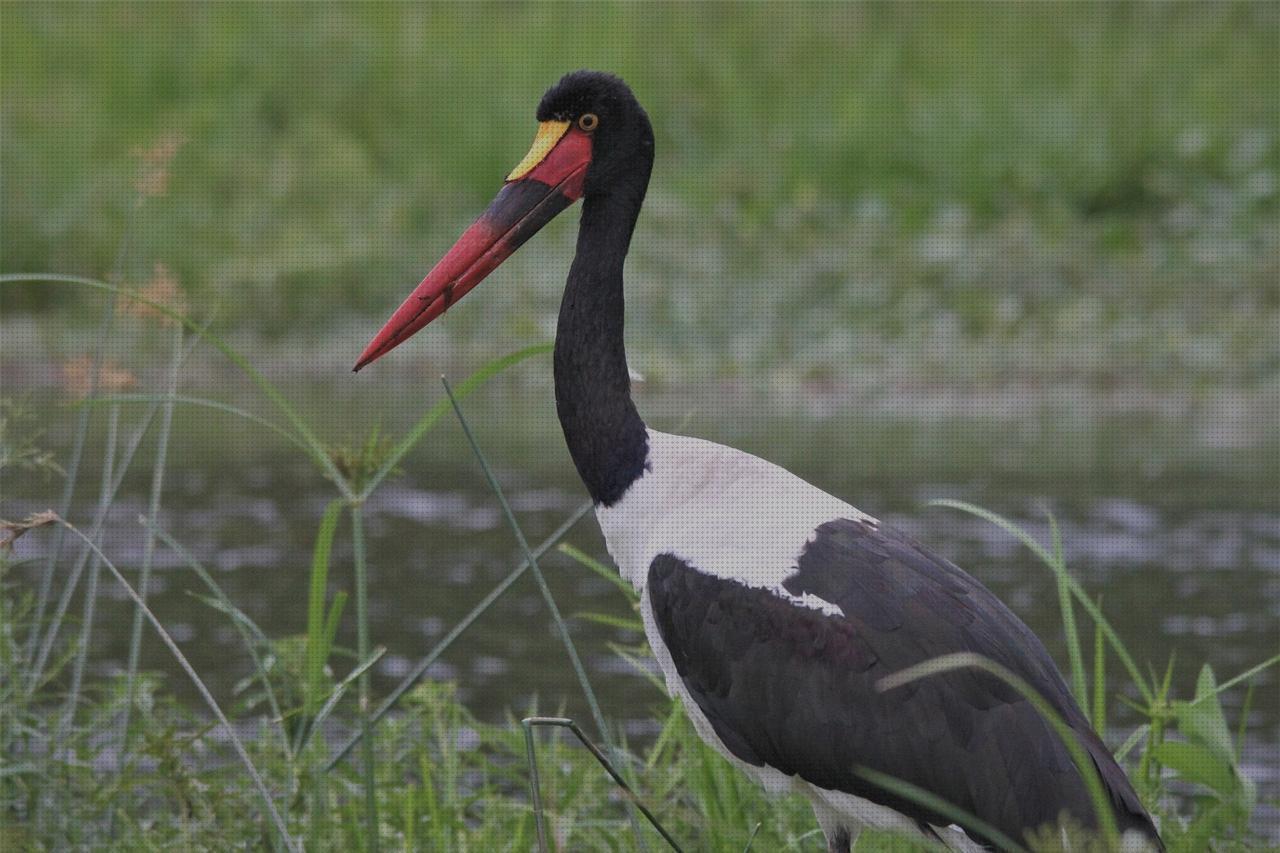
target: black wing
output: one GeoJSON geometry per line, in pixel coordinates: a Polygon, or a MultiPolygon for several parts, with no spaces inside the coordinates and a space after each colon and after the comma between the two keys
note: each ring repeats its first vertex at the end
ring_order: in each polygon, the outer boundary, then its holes
{"type": "Polygon", "coordinates": [[[1092,757],[1110,793],[1119,829],[1137,828],[1155,838],[1155,830],[1123,771],[1088,725],[1039,639],[987,589],[952,563],[929,553],[898,532],[843,518],[820,526],[784,587],[794,595],[810,594],[839,607],[843,617],[803,607],[765,590],[705,574],[671,554],[657,556],[649,569],[648,591],[658,627],[683,682],[730,752],[748,764],[770,766],[821,787],[847,792],[893,808],[916,820],[945,826],[953,821],[873,785],[852,772],[859,764],[922,787],[1016,839],[1067,812],[1086,825],[1097,825],[1086,789],[1065,747],[1029,702],[996,678],[975,670],[958,670],[882,693],[873,686],[881,677],[940,655],[962,651],[982,654],[1021,676],[1054,706],[1092,757]]]}

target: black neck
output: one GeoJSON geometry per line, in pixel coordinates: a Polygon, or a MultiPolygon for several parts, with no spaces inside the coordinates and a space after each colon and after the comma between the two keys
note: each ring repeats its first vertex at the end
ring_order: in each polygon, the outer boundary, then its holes
{"type": "Polygon", "coordinates": [[[593,500],[606,506],[614,504],[646,469],[648,447],[646,428],[630,396],[630,381],[624,346],[623,264],[646,187],[642,182],[635,192],[587,197],[584,202],[577,248],[560,309],[554,356],[555,393],[558,413],[570,454],[593,500]]]}

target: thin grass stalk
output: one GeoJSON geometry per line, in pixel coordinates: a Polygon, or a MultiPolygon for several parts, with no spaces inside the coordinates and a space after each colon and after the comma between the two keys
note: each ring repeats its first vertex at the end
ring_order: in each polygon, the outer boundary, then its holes
{"type": "MultiPolygon", "coordinates": [[[[1091,722],[1100,739],[1106,741],[1107,721],[1106,672],[1106,641],[1100,626],[1095,623],[1095,627],[1093,643],[1094,652],[1093,671],[1094,678],[1093,691],[1093,712],[1091,722]]],[[[1101,609],[1102,600],[1100,595],[1098,602],[1099,609],[1101,609]]]]}
{"type": "Polygon", "coordinates": [[[533,731],[532,718],[527,718],[521,721],[524,732],[530,776],[530,793],[532,809],[534,813],[536,830],[540,853],[550,853],[545,826],[544,807],[542,801],[540,780],[536,755],[535,740],[533,731]]]}
{"type": "MultiPolygon", "coordinates": [[[[52,591],[53,574],[60,556],[65,534],[59,525],[54,532],[38,589],[31,630],[27,643],[26,659],[31,660],[37,649],[43,617],[52,591]]],[[[58,512],[61,517],[69,516],[86,443],[91,411],[83,408],[78,415],[72,451],[63,492],[60,498],[58,512]]],[[[114,295],[104,305],[91,359],[87,400],[97,396],[99,367],[116,313],[116,299],[114,295]]],[[[108,277],[117,281],[122,277],[124,264],[131,241],[133,227],[140,205],[136,203],[131,206],[108,277]]]]}
{"type": "MultiPolygon", "coordinates": [[[[426,433],[451,407],[446,399],[438,402],[421,417],[392,449],[382,464],[366,484],[357,497],[362,501],[367,499],[398,464],[409,451],[413,449],[426,433]]],[[[459,384],[456,393],[457,399],[463,399],[486,381],[501,372],[533,356],[552,351],[552,344],[546,343],[530,346],[489,362],[474,372],[459,384]]]]}
{"type": "MultiPolygon", "coordinates": [[[[92,554],[91,549],[82,547],[52,614],[44,638],[37,652],[29,672],[27,690],[29,695],[33,694],[40,684],[67,611],[85,569],[89,565],[92,554]]],[[[89,535],[96,540],[101,536],[107,512],[114,495],[113,490],[106,500],[100,499],[94,515],[89,535]]],[[[123,469],[127,468],[131,455],[127,453],[124,461],[119,467],[123,469]]]]}
{"type": "Polygon", "coordinates": [[[512,511],[503,491],[476,440],[447,380],[442,378],[445,389],[469,444],[481,467],[487,483],[497,498],[506,521],[513,533],[530,567],[565,647],[602,739],[612,746],[609,731],[595,694],[567,627],[537,561],[512,511]]]}
{"type": "Polygon", "coordinates": [[[339,681],[316,713],[312,726],[314,730],[320,726],[332,712],[351,685],[370,671],[374,664],[386,654],[386,647],[381,645],[373,650],[368,659],[358,663],[343,679],[339,681]]]}
{"type": "Polygon", "coordinates": [[[237,755],[246,768],[265,806],[267,812],[281,840],[289,850],[302,853],[301,849],[290,835],[285,822],[277,808],[263,778],[253,763],[234,728],[198,674],[159,620],[147,606],[138,593],[91,539],[65,520],[59,519],[59,523],[66,526],[88,546],[108,569],[133,601],[138,608],[142,609],[147,618],[189,678],[226,733],[237,755]]]}
{"type": "Polygon", "coordinates": [[[309,787],[310,799],[310,817],[308,824],[311,848],[316,851],[325,849],[323,840],[328,832],[329,805],[328,784],[327,774],[322,772],[312,774],[309,787]]]}
{"type": "MultiPolygon", "coordinates": [[[[190,552],[167,532],[155,525],[145,516],[139,516],[138,521],[149,529],[195,573],[225,609],[251,656],[255,672],[267,696],[274,722],[283,721],[283,714],[265,665],[258,652],[258,648],[268,646],[269,641],[258,626],[251,619],[232,603],[212,576],[190,552]]],[[[278,726],[286,759],[291,763],[293,758],[288,738],[283,726],[278,726]]]]}
{"type": "MultiPolygon", "coordinates": [[[[1134,685],[1149,705],[1154,699],[1154,691],[1111,624],[1079,583],[1067,574],[1066,581],[1073,595],[1090,617],[1101,629],[1127,671],[1134,685]]],[[[928,505],[957,509],[988,521],[1012,534],[1031,550],[1052,570],[1056,571],[1051,555],[1029,534],[1019,526],[999,515],[976,505],[952,499],[929,500],[928,505]]]]}
{"type": "MultiPolygon", "coordinates": [[[[161,410],[161,417],[151,478],[148,511],[148,524],[138,585],[142,601],[147,600],[153,564],[156,540],[155,529],[159,514],[175,398],[179,379],[179,367],[182,361],[183,327],[174,323],[173,336],[173,352],[170,364],[165,398],[161,410]]],[[[121,748],[118,755],[118,767],[122,766],[129,746],[129,728],[135,694],[137,670],[139,665],[144,615],[140,609],[135,609],[131,633],[126,678],[126,695],[120,731],[121,748]]]]}
{"type": "MultiPolygon", "coordinates": [[[[85,596],[80,637],[72,671],[72,677],[62,716],[58,726],[56,741],[61,742],[69,730],[77,708],[82,687],[84,670],[91,645],[92,631],[98,595],[101,559],[96,555],[91,558],[85,596]]],[[[111,485],[118,441],[120,407],[112,407],[109,413],[99,504],[100,510],[105,513],[110,506],[112,495],[111,485]]]]}
{"type": "Polygon", "coordinates": [[[1280,663],[1280,653],[1231,678],[1217,685],[1214,689],[1192,699],[1187,702],[1188,706],[1193,706],[1213,696],[1220,694],[1226,690],[1252,678],[1266,669],[1276,665],[1280,663]]]}
{"type": "MultiPolygon", "coordinates": [[[[369,717],[370,703],[370,675],[367,670],[360,675],[358,691],[360,726],[362,733],[363,770],[369,849],[377,853],[380,846],[373,725],[369,717]]],[[[355,571],[357,623],[357,656],[362,662],[368,658],[370,642],[368,619],[368,585],[366,551],[363,526],[362,503],[350,504],[355,571]]]]}
{"type": "Polygon", "coordinates": [[[310,567],[304,675],[303,723],[296,727],[292,751],[299,755],[310,735],[316,710],[320,707],[325,667],[346,598],[342,592],[337,593],[332,609],[326,614],[325,606],[332,544],[344,505],[340,499],[334,499],[324,510],[317,534],[310,567]]]}
{"type": "Polygon", "coordinates": [[[83,401],[81,405],[87,406],[140,403],[153,403],[162,405],[170,399],[176,404],[190,405],[219,411],[239,417],[271,431],[305,453],[309,451],[307,445],[292,432],[268,420],[235,406],[216,400],[176,394],[171,397],[166,394],[119,394],[102,396],[96,399],[83,401]]]}
{"type": "MultiPolygon", "coordinates": [[[[469,444],[481,467],[488,484],[498,500],[504,517],[529,564],[542,596],[552,617],[585,697],[601,738],[614,754],[621,757],[584,667],[550,588],[502,490],[469,426],[459,402],[446,378],[442,376],[441,381],[469,444]]],[[[632,811],[628,808],[628,816],[638,844],[644,850],[645,843],[632,811]]]]}
{"type": "MultiPolygon", "coordinates": [[[[34,693],[41,681],[65,614],[91,553],[90,548],[82,547],[65,586],[42,642],[29,669],[27,689],[28,696],[34,693]]],[[[96,540],[100,536],[107,512],[116,495],[131,464],[132,460],[161,405],[161,401],[156,401],[140,421],[123,455],[110,489],[110,496],[105,505],[99,504],[91,524],[90,537],[96,540]]],[[[192,341],[183,356],[184,360],[193,351],[197,341],[192,341]]]]}
{"type": "Polygon", "coordinates": [[[1056,577],[1059,605],[1067,647],[1073,693],[1080,708],[1087,714],[1091,708],[1086,680],[1087,676],[1085,668],[1069,582],[1069,576],[1063,554],[1061,533],[1055,517],[1050,513],[1049,518],[1051,533],[1053,563],[1051,567],[1056,577]]]}
{"type": "Polygon", "coordinates": [[[1245,695],[1240,710],[1235,749],[1236,762],[1243,761],[1249,714],[1252,709],[1252,704],[1256,685],[1251,681],[1247,686],[1245,695]]]}
{"type": "Polygon", "coordinates": [[[984,835],[998,848],[1009,853],[1023,853],[1026,848],[995,827],[933,793],[909,782],[865,766],[854,767],[854,773],[881,788],[933,811],[957,824],[967,826],[984,835]]]}
{"type": "Polygon", "coordinates": [[[306,713],[312,714],[319,707],[319,696],[329,649],[324,641],[326,634],[326,605],[331,548],[343,505],[339,500],[334,500],[326,508],[319,527],[313,553],[309,582],[307,621],[306,674],[306,713]]]}
{"type": "MultiPolygon", "coordinates": [[[[64,527],[58,526],[54,531],[41,575],[29,633],[27,638],[25,659],[31,661],[37,655],[45,614],[52,591],[52,581],[64,542],[65,532],[64,527]]],[[[79,411],[72,450],[63,491],[58,504],[58,512],[60,516],[70,515],[71,505],[76,487],[88,430],[88,421],[91,411],[87,406],[79,411]]],[[[91,375],[91,394],[96,382],[96,368],[91,375]]]]}
{"type": "Polygon", "coordinates": [[[1113,813],[1110,808],[1110,799],[1104,788],[1099,774],[1091,759],[1072,731],[1038,691],[1011,670],[981,655],[969,652],[961,652],[939,656],[883,677],[876,682],[876,690],[883,692],[903,686],[914,681],[958,669],[979,669],[1001,680],[1031,703],[1037,712],[1054,730],[1072,759],[1086,787],[1108,850],[1118,849],[1118,834],[1113,813]]]}
{"type": "MultiPolygon", "coordinates": [[[[309,827],[313,849],[324,849],[322,841],[328,820],[328,809],[321,806],[328,798],[328,778],[327,769],[316,772],[313,765],[307,772],[310,790],[310,797],[297,786],[289,799],[309,799],[311,811],[309,827]]],[[[386,647],[378,646],[367,660],[360,662],[338,683],[310,722],[309,727],[311,733],[321,731],[325,721],[341,700],[350,686],[366,673],[386,652],[386,647]]],[[[306,784],[295,773],[292,777],[296,786],[306,784]]],[[[302,744],[301,749],[306,750],[309,740],[302,744]]],[[[404,849],[415,849],[409,845],[404,849]]]]}
{"type": "MultiPolygon", "coordinates": [[[[78,556],[52,614],[49,618],[49,626],[27,673],[27,697],[35,694],[45,676],[45,671],[65,618],[86,566],[90,565],[91,549],[82,548],[78,556]]],[[[95,539],[101,537],[106,509],[100,506],[94,514],[90,534],[95,539]]]]}
{"type": "Polygon", "coordinates": [[[646,760],[644,770],[649,773],[653,772],[668,742],[676,733],[676,727],[683,714],[683,709],[679,700],[671,699],[670,710],[662,726],[658,737],[653,744],[649,751],[649,756],[646,760]]]}
{"type": "Polygon", "coordinates": [[[1134,730],[1121,746],[1112,754],[1117,762],[1123,761],[1132,750],[1145,738],[1150,734],[1151,727],[1149,723],[1145,723],[1134,730]]]}
{"type": "MultiPolygon", "coordinates": [[[[62,526],[57,526],[38,591],[36,611],[28,644],[27,660],[31,660],[37,646],[45,609],[52,591],[53,576],[62,548],[64,535],[62,526]]],[[[117,299],[113,296],[104,304],[89,368],[89,384],[86,397],[90,399],[97,395],[99,370],[116,313],[117,299]]],[[[87,438],[90,412],[85,408],[78,418],[72,458],[59,512],[69,515],[87,438]]],[[[132,237],[133,227],[144,196],[138,194],[130,208],[108,276],[116,282],[121,280],[132,237]]],[[[70,594],[59,600],[60,610],[51,627],[50,646],[46,647],[43,662],[31,672],[28,695],[36,689],[54,637],[70,601],[70,594]]],[[[74,581],[69,582],[69,593],[74,590],[86,558],[82,555],[77,564],[74,581]]],[[[96,565],[90,572],[95,575],[95,588],[97,569],[96,565]]],[[[37,815],[38,820],[43,820],[43,815],[37,815]]]]}
{"type": "Polygon", "coordinates": [[[681,848],[678,843],[662,825],[621,775],[612,765],[604,754],[585,734],[574,720],[568,718],[552,717],[530,717],[522,720],[522,725],[525,729],[527,746],[531,767],[531,782],[535,789],[535,802],[537,805],[539,836],[542,849],[548,853],[541,815],[540,796],[536,792],[537,784],[536,761],[532,728],[539,726],[557,727],[568,729],[591,754],[613,780],[625,793],[632,804],[639,809],[648,821],[676,853],[681,853],[681,848]]]}
{"type": "MultiPolygon", "coordinates": [[[[404,695],[421,679],[440,656],[527,571],[530,565],[529,559],[524,559],[459,621],[410,671],[383,701],[370,717],[370,723],[376,723],[392,709],[404,695]]],[[[588,501],[583,504],[554,532],[534,550],[534,556],[539,558],[554,547],[595,505],[588,501]]],[[[359,730],[334,752],[322,770],[329,771],[347,756],[352,748],[362,740],[363,732],[359,730]]]]}

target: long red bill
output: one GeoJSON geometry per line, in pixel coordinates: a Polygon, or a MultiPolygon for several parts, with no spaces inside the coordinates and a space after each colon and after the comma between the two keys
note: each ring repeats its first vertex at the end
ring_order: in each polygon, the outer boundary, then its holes
{"type": "Polygon", "coordinates": [[[552,218],[581,197],[592,150],[591,136],[575,127],[560,131],[558,141],[528,169],[522,162],[483,215],[470,226],[390,318],[365,349],[353,369],[357,371],[393,349],[441,315],[480,282],[552,218]]]}

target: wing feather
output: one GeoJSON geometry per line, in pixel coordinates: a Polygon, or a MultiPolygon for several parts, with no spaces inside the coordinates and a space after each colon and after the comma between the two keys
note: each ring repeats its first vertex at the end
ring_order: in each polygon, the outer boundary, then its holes
{"type": "Polygon", "coordinates": [[[854,770],[865,766],[922,787],[1017,839],[1066,812],[1088,826],[1096,823],[1083,782],[1056,734],[1027,701],[998,679],[978,671],[954,671],[885,692],[875,690],[878,678],[940,655],[966,650],[991,658],[1024,678],[1057,710],[1092,756],[1112,796],[1119,828],[1136,828],[1155,838],[1155,831],[1125,775],[1090,728],[1041,642],[1012,612],[970,575],[892,530],[860,520],[841,519],[820,526],[783,586],[792,597],[703,573],[673,554],[658,555],[649,568],[647,588],[657,627],[683,683],[729,752],[751,765],[767,765],[823,788],[842,791],[894,808],[918,821],[944,825],[952,821],[866,782],[854,770]],[[839,615],[803,606],[799,599],[810,594],[838,607],[839,615]]]}

